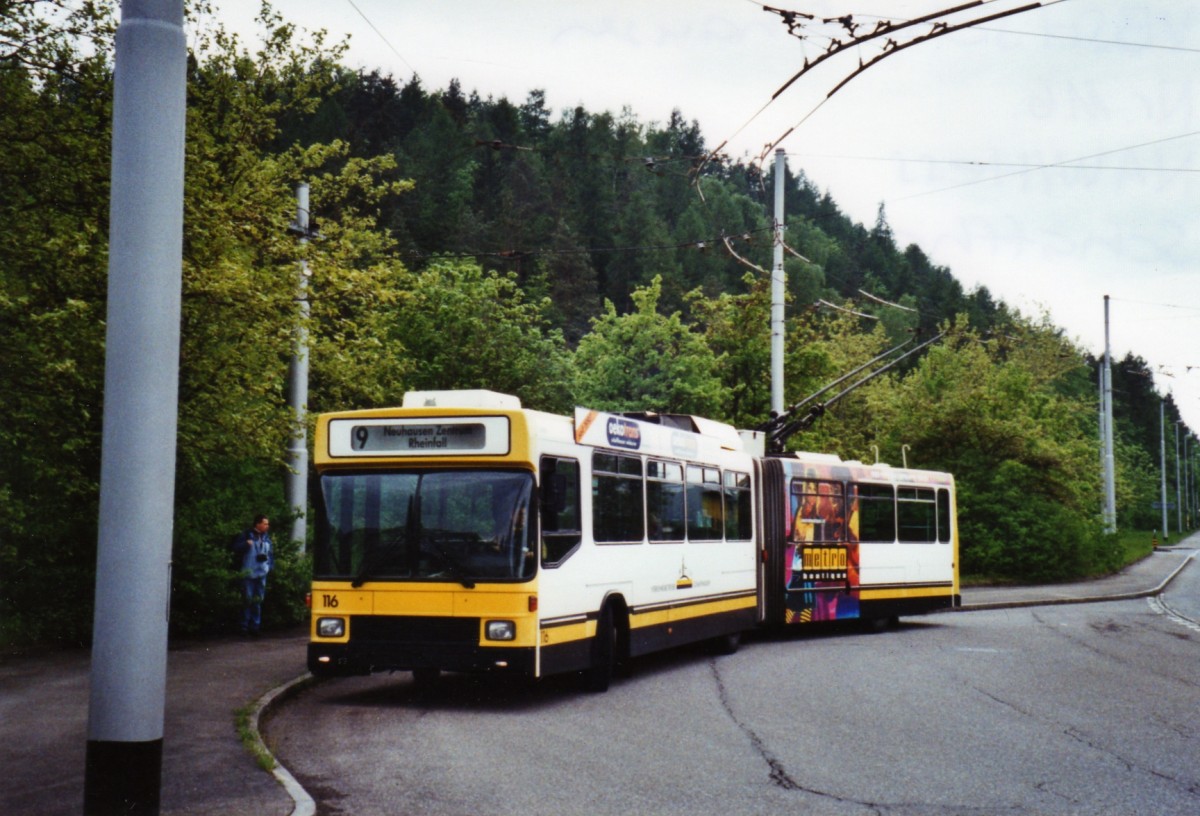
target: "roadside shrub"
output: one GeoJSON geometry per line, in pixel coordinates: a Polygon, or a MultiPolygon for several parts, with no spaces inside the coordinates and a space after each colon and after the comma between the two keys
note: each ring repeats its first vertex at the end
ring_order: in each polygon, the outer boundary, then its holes
{"type": "Polygon", "coordinates": [[[1001,463],[991,471],[989,483],[982,485],[960,483],[960,537],[962,548],[962,570],[965,574],[984,575],[1035,583],[1061,581],[1118,568],[1120,560],[1114,544],[1105,540],[1097,524],[1081,517],[1062,502],[1038,491],[1043,482],[1027,465],[1010,461],[1001,463]]]}

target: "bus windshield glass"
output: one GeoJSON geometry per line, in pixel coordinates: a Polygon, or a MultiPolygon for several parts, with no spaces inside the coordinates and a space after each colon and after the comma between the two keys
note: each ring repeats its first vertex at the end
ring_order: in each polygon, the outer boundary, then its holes
{"type": "Polygon", "coordinates": [[[530,524],[534,477],[526,472],[497,470],[431,471],[334,473],[322,475],[314,575],[328,579],[351,580],[355,586],[378,580],[420,580],[455,581],[472,588],[476,582],[530,579],[537,565],[530,524]]]}

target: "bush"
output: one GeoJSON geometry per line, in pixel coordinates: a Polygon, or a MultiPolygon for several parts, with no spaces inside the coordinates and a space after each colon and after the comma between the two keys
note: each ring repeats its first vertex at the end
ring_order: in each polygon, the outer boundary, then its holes
{"type": "Polygon", "coordinates": [[[306,588],[310,573],[309,560],[299,554],[299,547],[287,539],[295,515],[284,511],[283,483],[278,468],[270,462],[209,461],[203,475],[180,475],[177,495],[191,497],[177,502],[173,555],[171,632],[178,636],[210,635],[236,630],[244,604],[240,576],[228,546],[234,537],[250,526],[256,514],[263,513],[271,519],[275,558],[264,607],[264,626],[269,628],[294,624],[304,618],[304,590],[297,589],[302,583],[306,588]]]}
{"type": "Polygon", "coordinates": [[[990,472],[991,482],[984,485],[960,484],[960,532],[963,572],[1037,583],[1067,580],[1118,568],[1120,564],[1119,549],[1113,539],[1102,534],[1097,523],[1084,518],[1058,500],[1040,493],[1037,489],[1045,483],[1027,465],[1010,461],[1002,463],[990,472]]]}

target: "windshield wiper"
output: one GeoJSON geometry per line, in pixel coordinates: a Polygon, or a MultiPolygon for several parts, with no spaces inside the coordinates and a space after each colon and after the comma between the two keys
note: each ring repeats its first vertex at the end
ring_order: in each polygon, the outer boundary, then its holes
{"type": "Polygon", "coordinates": [[[360,588],[372,572],[392,559],[400,550],[401,545],[405,543],[406,533],[401,532],[386,543],[372,550],[367,556],[351,584],[352,588],[360,588]]]}
{"type": "Polygon", "coordinates": [[[463,566],[452,556],[446,550],[435,536],[435,533],[444,533],[444,531],[430,530],[423,530],[421,538],[422,545],[427,542],[432,548],[433,552],[444,564],[447,572],[465,588],[472,589],[476,586],[475,582],[467,577],[463,566]]]}

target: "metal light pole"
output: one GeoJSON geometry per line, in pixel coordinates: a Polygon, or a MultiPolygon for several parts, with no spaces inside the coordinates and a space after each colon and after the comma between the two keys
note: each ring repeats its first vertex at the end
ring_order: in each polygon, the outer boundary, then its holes
{"type": "MultiPolygon", "coordinates": [[[[301,553],[305,552],[308,465],[306,416],[308,392],[309,364],[307,324],[310,316],[310,305],[307,294],[309,272],[306,259],[302,256],[299,269],[296,298],[298,308],[293,352],[289,375],[289,401],[295,424],[288,448],[288,473],[286,479],[286,499],[294,514],[291,538],[297,542],[301,553]]],[[[310,237],[309,184],[302,183],[297,186],[297,218],[290,228],[300,236],[301,251],[310,237]]]]}
{"type": "Polygon", "coordinates": [[[123,0],[115,41],[106,341],[97,569],[83,805],[85,814],[158,814],[160,805],[175,480],[180,332],[187,47],[183,27],[183,0],[123,0]]]}

